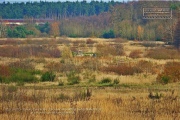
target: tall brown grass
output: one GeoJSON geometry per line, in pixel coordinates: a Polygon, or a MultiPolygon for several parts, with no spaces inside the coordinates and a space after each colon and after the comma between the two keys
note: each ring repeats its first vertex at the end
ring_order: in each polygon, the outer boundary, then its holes
{"type": "Polygon", "coordinates": [[[179,114],[180,110],[179,97],[176,90],[167,90],[163,92],[160,90],[161,93],[155,93],[155,90],[151,94],[152,96],[158,94],[163,94],[163,97],[150,97],[148,90],[140,91],[138,89],[128,90],[127,91],[129,95],[128,97],[125,93],[118,91],[121,89],[111,89],[107,88],[105,94],[102,89],[93,89],[92,94],[89,99],[84,99],[84,93],[82,88],[75,89],[67,88],[62,91],[62,89],[43,89],[21,88],[23,87],[18,88],[14,86],[1,86],[0,97],[0,120],[13,119],[56,119],[62,119],[67,120],[71,119],[78,120],[94,120],[98,119],[109,120],[109,119],[116,120],[130,120],[139,119],[137,120],[146,119],[178,119],[180,118],[179,114]],[[101,93],[101,96],[98,95],[101,93]],[[64,101],[61,100],[64,99],[64,101]]]}

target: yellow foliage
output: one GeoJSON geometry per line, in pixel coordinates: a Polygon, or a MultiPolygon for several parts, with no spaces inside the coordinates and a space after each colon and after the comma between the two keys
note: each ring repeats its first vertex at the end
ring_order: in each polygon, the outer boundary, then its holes
{"type": "Polygon", "coordinates": [[[138,40],[142,40],[144,31],[144,29],[139,25],[137,29],[137,34],[138,40]]]}
{"type": "Polygon", "coordinates": [[[72,52],[69,47],[65,46],[62,51],[62,58],[65,59],[72,58],[72,52]]]}
{"type": "Polygon", "coordinates": [[[59,36],[60,34],[60,30],[59,25],[60,27],[60,22],[58,21],[54,21],[56,22],[51,23],[50,28],[50,34],[54,36],[55,37],[59,36]]]}

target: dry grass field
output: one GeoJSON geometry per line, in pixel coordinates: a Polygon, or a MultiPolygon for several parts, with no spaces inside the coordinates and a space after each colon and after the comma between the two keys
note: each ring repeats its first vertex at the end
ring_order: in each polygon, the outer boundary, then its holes
{"type": "Polygon", "coordinates": [[[1,86],[1,90],[0,117],[2,120],[13,119],[23,119],[21,120],[29,119],[42,120],[44,119],[49,120],[53,119],[82,120],[107,120],[111,119],[115,120],[128,119],[142,120],[146,119],[169,120],[178,120],[180,117],[179,113],[180,109],[178,90],[177,89],[165,88],[160,89],[156,88],[149,88],[133,87],[129,87],[109,88],[110,87],[102,88],[95,88],[97,87],[88,88],[91,92],[92,95],[88,96],[86,88],[73,87],[71,88],[62,88],[54,87],[56,88],[33,87],[25,87],[1,86]],[[152,97],[151,93],[152,91],[152,97]]]}
{"type": "Polygon", "coordinates": [[[0,39],[0,116],[0,120],[180,120],[180,53],[170,46],[167,46],[162,43],[150,42],[127,41],[119,38],[115,39],[85,38],[62,38],[38,38],[16,39],[0,39]]]}

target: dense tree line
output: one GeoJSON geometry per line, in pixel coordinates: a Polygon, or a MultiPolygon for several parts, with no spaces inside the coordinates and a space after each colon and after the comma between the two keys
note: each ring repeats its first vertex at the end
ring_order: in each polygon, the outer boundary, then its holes
{"type": "Polygon", "coordinates": [[[121,3],[112,1],[110,2],[105,2],[101,1],[101,2],[96,1],[92,1],[89,3],[85,1],[79,2],[78,1],[74,2],[51,2],[47,2],[41,1],[39,2],[29,2],[23,3],[25,2],[17,3],[12,3],[6,2],[0,3],[0,16],[4,19],[10,18],[13,19],[17,19],[22,18],[25,16],[27,16],[35,18],[49,18],[58,19],[70,17],[80,16],[84,16],[99,15],[100,13],[109,11],[110,7],[121,3]]]}
{"type": "Polygon", "coordinates": [[[101,13],[100,15],[86,16],[77,17],[66,19],[62,19],[60,25],[60,34],[63,35],[71,37],[102,37],[102,34],[112,28],[111,27],[110,23],[111,21],[111,14],[109,13],[101,13]]]}
{"type": "Polygon", "coordinates": [[[177,19],[177,13],[180,11],[178,10],[180,7],[180,2],[176,1],[147,1],[139,1],[137,2],[130,2],[113,7],[113,9],[111,9],[111,17],[112,21],[113,29],[115,33],[116,37],[121,37],[134,40],[134,39],[141,40],[162,40],[173,41],[174,39],[174,30],[176,25],[177,19]],[[157,5],[161,7],[168,7],[172,9],[172,19],[143,19],[143,13],[142,8],[144,8],[149,7],[147,8],[153,7],[157,7],[157,5]]]}
{"type": "MultiPolygon", "coordinates": [[[[57,20],[53,23],[47,23],[44,25],[40,25],[38,26],[30,24],[24,27],[29,31],[34,31],[29,34],[29,32],[19,32],[22,33],[27,33],[26,36],[32,35],[40,37],[47,36],[54,36],[54,37],[58,36],[81,37],[99,37],[110,38],[119,37],[128,39],[133,40],[155,40],[174,41],[177,37],[177,33],[175,37],[175,33],[179,30],[179,24],[177,24],[178,19],[178,15],[180,7],[180,2],[176,1],[143,1],[133,1],[125,3],[116,2],[110,1],[112,2],[99,2],[93,1],[89,3],[85,2],[42,2],[38,3],[36,2],[30,3],[31,2],[23,3],[16,3],[12,4],[8,3],[4,3],[0,4],[2,11],[0,9],[0,14],[3,18],[29,18],[23,16],[28,16],[36,18],[53,18],[57,20]],[[153,7],[158,5],[164,7],[170,7],[172,10],[172,15],[173,13],[172,19],[143,19],[142,8],[147,7],[153,7]],[[17,11],[16,9],[20,9],[19,11],[24,11],[19,17],[17,14],[9,12],[4,7],[12,6],[8,8],[15,9],[11,12],[17,11]],[[29,8],[29,13],[25,10],[29,8]],[[5,17],[5,14],[9,16],[10,17],[5,17]],[[19,4],[23,7],[18,7],[19,4]],[[11,15],[11,14],[15,16],[13,17],[11,15]]],[[[15,26],[15,28],[8,28],[15,33],[17,31],[15,26]]],[[[10,36],[8,31],[7,37],[17,37],[17,33],[16,36],[10,36]]],[[[2,24],[0,28],[3,29],[2,24]]],[[[24,38],[24,35],[20,36],[24,38]]],[[[1,36],[3,35],[1,32],[1,36]]]]}
{"type": "Polygon", "coordinates": [[[61,31],[61,35],[64,35],[72,37],[89,37],[93,36],[98,37],[103,37],[108,38],[119,37],[128,39],[133,40],[154,40],[161,41],[159,40],[170,41],[174,41],[174,32],[176,25],[178,17],[177,14],[180,7],[180,2],[169,1],[165,2],[165,1],[161,2],[155,1],[149,2],[151,1],[135,1],[137,2],[132,2],[122,3],[118,5],[114,6],[110,8],[109,12],[98,14],[100,15],[95,15],[87,17],[88,16],[75,17],[67,19],[63,19],[61,22],[61,28],[60,26],[61,31]],[[143,7],[153,7],[157,5],[159,3],[161,7],[168,7],[172,8],[172,19],[143,19],[143,15],[142,10],[143,7]]]}

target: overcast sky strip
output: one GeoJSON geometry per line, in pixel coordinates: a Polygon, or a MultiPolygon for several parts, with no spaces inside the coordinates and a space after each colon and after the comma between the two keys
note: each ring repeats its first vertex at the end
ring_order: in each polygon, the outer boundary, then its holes
{"type": "MultiPolygon", "coordinates": [[[[0,2],[5,2],[3,1],[8,2],[32,2],[37,1],[38,2],[42,1],[46,1],[53,2],[51,1],[56,2],[58,1],[63,2],[69,1],[72,2],[79,1],[79,2],[84,0],[0,0],[0,2]]],[[[95,1],[102,1],[107,2],[112,0],[93,0],[95,1]]],[[[123,2],[123,0],[113,0],[116,1],[123,2]]],[[[87,2],[91,2],[92,0],[86,0],[87,2]]],[[[127,0],[124,0],[125,3],[127,0]]],[[[129,1],[130,1],[131,0],[129,0],[129,1]]]]}

